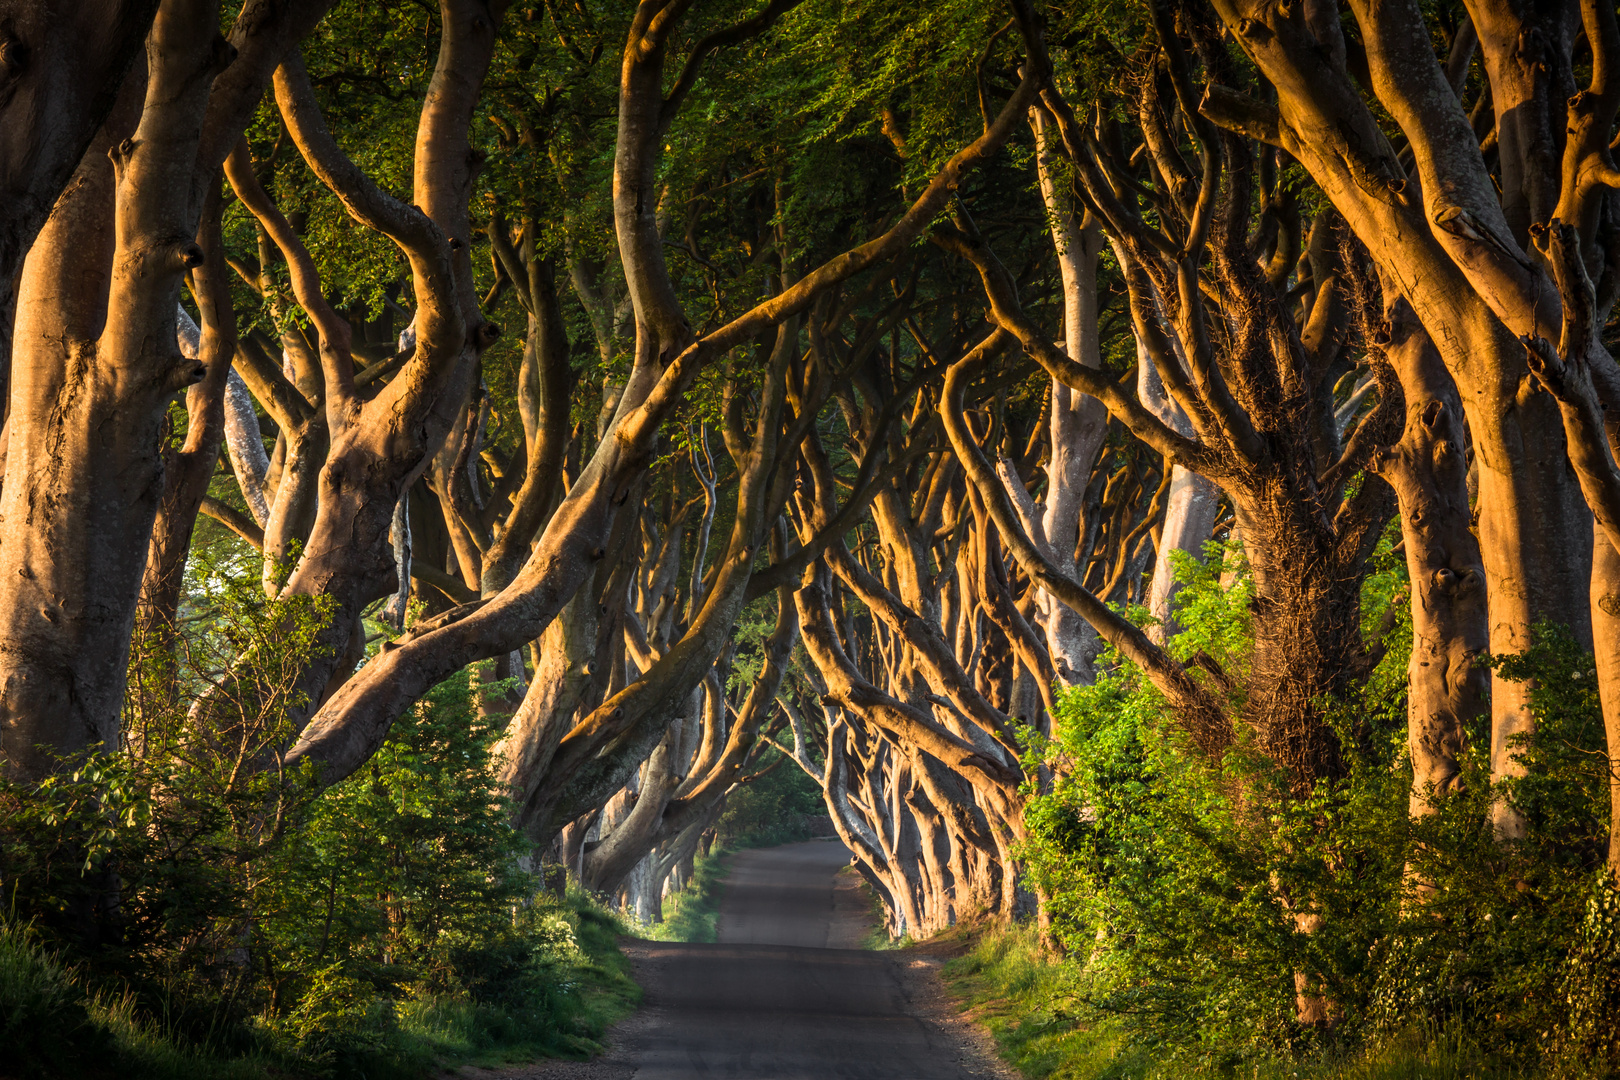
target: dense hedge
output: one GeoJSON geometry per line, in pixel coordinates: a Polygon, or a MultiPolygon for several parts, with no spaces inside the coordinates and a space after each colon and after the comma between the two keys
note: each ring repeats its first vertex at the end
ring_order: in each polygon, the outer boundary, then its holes
{"type": "MultiPolygon", "coordinates": [[[[1184,1059],[1232,1068],[1283,1054],[1339,1053],[1441,1030],[1457,1032],[1486,1058],[1517,1068],[1603,1069],[1613,1032],[1594,1018],[1613,1015],[1615,984],[1614,890],[1603,886],[1609,799],[1602,724],[1591,656],[1558,627],[1542,627],[1528,652],[1494,660],[1502,676],[1530,683],[1538,729],[1517,748],[1527,767],[1524,779],[1491,785],[1487,719],[1470,732],[1462,788],[1429,817],[1410,818],[1405,688],[1410,623],[1389,630],[1382,659],[1352,699],[1330,703],[1349,766],[1344,776],[1304,793],[1241,742],[1216,764],[1191,751],[1166,717],[1163,701],[1131,665],[1118,663],[1094,685],[1063,694],[1054,739],[1031,746],[1056,783],[1029,806],[1028,867],[1050,902],[1051,935],[1067,954],[1074,1008],[1184,1059]],[[1492,833],[1488,810],[1499,798],[1513,801],[1530,825],[1524,840],[1505,844],[1492,833]],[[1301,1023],[1297,1012],[1303,997],[1326,1005],[1330,1023],[1301,1023]]],[[[1220,585],[1241,556],[1216,549],[1206,566],[1186,560],[1177,653],[1206,652],[1232,673],[1239,702],[1248,640],[1248,589],[1220,585]]],[[[1369,577],[1366,610],[1376,618],[1402,588],[1402,568],[1386,549],[1381,571],[1369,577]]]]}

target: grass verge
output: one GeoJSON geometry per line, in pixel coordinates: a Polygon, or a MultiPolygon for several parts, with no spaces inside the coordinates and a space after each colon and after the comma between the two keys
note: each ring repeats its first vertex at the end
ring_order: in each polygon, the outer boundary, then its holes
{"type": "Polygon", "coordinates": [[[897,938],[890,935],[888,928],[888,914],[882,900],[866,881],[851,867],[846,867],[839,873],[853,875],[860,881],[861,891],[868,904],[871,929],[860,941],[859,948],[869,951],[884,951],[908,948],[916,942],[909,933],[897,938]]]}
{"type": "Polygon", "coordinates": [[[377,995],[304,1017],[255,1016],[215,1039],[189,1039],[136,1005],[133,995],[114,986],[90,984],[82,972],[60,962],[25,925],[0,919],[0,1080],[73,1077],[92,1080],[274,1080],[357,1077],[373,1080],[418,1080],[445,1066],[533,1060],[538,1057],[585,1058],[599,1051],[605,1029],[637,1006],[641,992],[629,976],[629,962],[616,943],[623,924],[588,898],[575,893],[563,901],[542,897],[551,934],[563,942],[497,998],[466,993],[392,999],[377,995]]]}
{"type": "Polygon", "coordinates": [[[664,921],[639,928],[642,936],[661,941],[713,943],[717,940],[719,908],[729,867],[728,861],[735,849],[729,846],[717,846],[706,856],[697,856],[692,877],[683,889],[664,898],[664,921]]]}
{"type": "Polygon", "coordinates": [[[1005,1060],[1034,1080],[1327,1080],[1534,1080],[1534,1075],[1493,1062],[1462,1036],[1442,1031],[1406,1031],[1388,1038],[1379,1046],[1348,1055],[1326,1055],[1310,1060],[1248,1061],[1236,1066],[1200,1062],[1195,1053],[1143,1046],[1111,1019],[1087,1017],[1081,1001],[1074,966],[1047,958],[1040,950],[1035,929],[1028,925],[959,931],[973,941],[966,954],[945,964],[945,982],[971,1016],[989,1027],[1005,1060]]]}
{"type": "Polygon", "coordinates": [[[565,904],[576,950],[530,981],[526,993],[483,1003],[464,995],[409,1001],[398,1010],[398,1029],[408,1057],[416,1069],[465,1064],[487,1066],[552,1057],[584,1060],[604,1050],[601,1038],[609,1026],[635,1009],[642,993],[630,977],[630,964],[617,943],[625,928],[618,918],[582,893],[571,893],[565,904]]]}

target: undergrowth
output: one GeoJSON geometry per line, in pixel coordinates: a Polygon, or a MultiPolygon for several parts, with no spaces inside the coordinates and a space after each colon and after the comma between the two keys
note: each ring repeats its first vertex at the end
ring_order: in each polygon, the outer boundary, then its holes
{"type": "Polygon", "coordinates": [[[37,784],[0,777],[0,1077],[421,1077],[447,1062],[589,1056],[605,1028],[640,997],[615,940],[624,927],[590,896],[544,892],[520,864],[528,842],[514,830],[490,757],[506,718],[483,705],[506,688],[465,672],[441,684],[400,718],[364,768],[323,790],[304,772],[263,768],[292,737],[297,673],[315,649],[326,614],[319,605],[265,599],[256,581],[218,577],[207,620],[184,624],[184,637],[137,648],[126,706],[126,746],[80,756],[37,784]],[[234,666],[241,677],[209,680],[234,666]]]}
{"type": "Polygon", "coordinates": [[[696,858],[692,875],[685,887],[664,897],[664,920],[639,929],[643,936],[661,941],[711,943],[717,940],[719,912],[725,877],[728,870],[727,860],[734,850],[728,847],[716,847],[707,855],[700,855],[696,858]]]}
{"type": "MultiPolygon", "coordinates": [[[[1523,775],[1498,779],[1488,715],[1469,721],[1457,755],[1458,781],[1426,814],[1413,818],[1406,689],[1411,630],[1390,600],[1405,579],[1386,537],[1367,583],[1365,608],[1397,614],[1379,663],[1363,683],[1318,706],[1342,756],[1337,770],[1306,782],[1278,766],[1244,724],[1216,759],[1189,745],[1152,681],[1121,659],[1090,684],[1060,691],[1050,739],[1031,736],[1027,776],[1046,768],[1053,781],[1026,801],[1021,855],[1033,889],[1046,897],[1047,934],[1068,956],[1051,970],[1036,967],[1028,940],[991,936],[962,971],[982,978],[974,993],[1004,1002],[1003,1036],[1033,1075],[1294,1077],[1620,1076],[1620,1047],[1612,1023],[1620,996],[1620,897],[1607,872],[1610,780],[1592,654],[1561,627],[1537,626],[1523,653],[1490,658],[1498,679],[1526,684],[1536,730],[1508,741],[1523,775]],[[1523,816],[1524,835],[1503,843],[1491,815],[1506,803],[1523,816]]],[[[1211,658],[1226,673],[1243,672],[1252,655],[1249,591],[1223,585],[1221,558],[1185,566],[1173,654],[1211,658]]]]}
{"type": "Polygon", "coordinates": [[[280,1023],[251,1023],[246,1029],[200,1036],[139,1001],[135,994],[64,963],[33,928],[13,920],[0,920],[0,1077],[10,1080],[44,1077],[129,1078],[133,1080],[264,1080],[274,1077],[365,1077],[369,1080],[422,1077],[445,1065],[527,1061],[539,1056],[586,1057],[601,1051],[600,1035],[636,1005],[640,995],[617,943],[621,924],[586,895],[575,893],[560,901],[543,893],[534,903],[537,918],[552,925],[553,948],[543,960],[530,959],[526,971],[506,973],[504,994],[426,993],[392,1000],[332,975],[319,984],[325,993],[280,1023]]]}
{"type": "Polygon", "coordinates": [[[492,1064],[551,1056],[582,1058],[601,1051],[600,1037],[608,1026],[634,1008],[641,994],[615,941],[622,928],[614,917],[581,893],[561,901],[542,895],[535,905],[558,931],[566,925],[568,942],[509,982],[506,995],[424,994],[393,1001],[332,977],[324,982],[325,996],[278,1025],[254,1024],[249,1030],[198,1039],[150,1009],[140,1008],[134,995],[64,964],[29,926],[0,920],[0,1077],[126,1077],[135,1080],[266,1080],[271,1077],[362,1076],[372,1079],[421,1077],[446,1064],[492,1064]]]}
{"type": "Polygon", "coordinates": [[[1149,1043],[1121,1022],[1088,1010],[1078,966],[1052,959],[1041,950],[1035,928],[1027,924],[983,930],[967,954],[945,964],[945,981],[971,1014],[991,1030],[1005,1059],[1033,1080],[1338,1080],[1552,1080],[1559,1072],[1531,1072],[1493,1057],[1455,1027],[1414,1026],[1396,1029],[1374,1042],[1350,1050],[1324,1051],[1314,1056],[1232,1063],[1202,1060],[1196,1048],[1149,1043]]]}

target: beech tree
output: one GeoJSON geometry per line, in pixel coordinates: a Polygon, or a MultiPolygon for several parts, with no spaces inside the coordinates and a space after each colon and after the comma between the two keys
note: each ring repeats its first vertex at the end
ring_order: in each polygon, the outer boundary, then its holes
{"type": "MultiPolygon", "coordinates": [[[[1352,4],[1348,11],[1360,40],[1345,36],[1335,5],[1283,14],[1217,4],[1221,18],[1277,95],[1274,108],[1245,97],[1210,99],[1204,110],[1223,124],[1240,125],[1285,150],[1305,167],[1419,319],[1458,385],[1478,468],[1480,552],[1489,599],[1491,650],[1518,652],[1536,621],[1566,622],[1584,640],[1610,637],[1603,599],[1611,590],[1612,544],[1593,543],[1586,505],[1600,494],[1592,480],[1612,453],[1589,425],[1579,423],[1560,357],[1580,354],[1574,369],[1601,371],[1611,362],[1592,328],[1605,323],[1613,292],[1607,256],[1612,208],[1608,137],[1615,110],[1608,72],[1615,32],[1613,11],[1601,4],[1565,5],[1533,13],[1501,5],[1469,5],[1443,56],[1431,44],[1431,29],[1416,6],[1370,9],[1352,4]],[[1576,40],[1582,37],[1591,57],[1589,86],[1576,85],[1576,40]],[[1567,599],[1586,590],[1593,596],[1591,613],[1571,610],[1567,599]],[[1374,102],[1393,120],[1387,133],[1372,114],[1374,102]],[[1581,258],[1586,284],[1569,272],[1581,258]],[[1561,354],[1537,339],[1561,340],[1561,354]]],[[[1511,740],[1534,727],[1521,685],[1497,681],[1491,693],[1493,772],[1502,777],[1519,771],[1511,740]]],[[[1522,821],[1503,803],[1496,822],[1505,837],[1522,833],[1522,821]]],[[[1610,649],[1599,649],[1604,687],[1612,687],[1610,649]]],[[[1472,568],[1453,560],[1445,569],[1461,578],[1472,568]]]]}
{"type": "MultiPolygon", "coordinates": [[[[231,333],[212,330],[199,360],[186,360],[177,344],[175,303],[182,275],[205,262],[196,236],[207,188],[242,130],[281,55],[321,14],[325,5],[289,5],[272,11],[251,5],[240,15],[228,41],[220,38],[213,7],[183,4],[160,7],[147,42],[145,63],[124,74],[122,46],[100,60],[95,46],[81,59],[96,79],[119,82],[117,105],[95,104],[111,90],[92,81],[84,104],[72,106],[57,138],[72,146],[79,128],[101,129],[29,250],[17,280],[3,502],[8,522],[0,543],[11,599],[5,603],[3,733],[6,756],[21,776],[39,776],[53,769],[49,755],[117,743],[117,717],[146,550],[163,487],[158,433],[170,397],[206,376],[202,360],[224,364],[231,333]]],[[[140,16],[97,28],[114,36],[138,32],[140,16]]],[[[38,159],[48,174],[51,157],[73,152],[65,147],[38,159]]],[[[41,185],[35,198],[48,203],[56,192],[41,185]]],[[[41,88],[43,104],[56,96],[41,88]]],[[[29,227],[19,222],[19,244],[29,227]]]]}
{"type": "MultiPolygon", "coordinates": [[[[1376,769],[1400,777],[1404,911],[1434,914],[1448,902],[1424,851],[1484,789],[1499,853],[1531,850],[1513,781],[1534,766],[1536,687],[1511,665],[1553,621],[1595,652],[1611,752],[1620,736],[1620,442],[1620,378],[1605,338],[1618,288],[1613,5],[1252,5],[1243,0],[938,8],[779,0],[540,5],[451,0],[418,11],[320,3],[248,4],[222,36],[217,4],[167,0],[75,13],[55,36],[27,7],[0,24],[0,158],[17,194],[0,229],[0,308],[9,303],[5,463],[0,495],[0,749],[9,776],[31,783],[96,750],[139,753],[141,710],[179,710],[200,745],[288,702],[286,736],[242,766],[309,800],[367,766],[396,721],[448,678],[473,682],[482,718],[502,725],[497,778],[534,869],[565,874],[649,920],[707,847],[730,794],[779,767],[806,773],[897,934],[924,935],[977,916],[1052,920],[1065,901],[1034,887],[1031,812],[1070,781],[1052,748],[1089,687],[1145,679],[1159,735],[1201,776],[1231,776],[1232,816],[1283,846],[1331,842],[1328,805],[1376,769]],[[258,583],[286,624],[320,611],[318,640],[289,683],[249,649],[197,685],[180,677],[198,583],[223,529],[258,553],[258,583]],[[1241,647],[1212,646],[1178,590],[1187,579],[1240,598],[1241,647]],[[1405,662],[1406,758],[1391,765],[1366,693],[1405,662]],[[1489,725],[1489,779],[1471,773],[1471,743],[1489,725]]],[[[1276,874],[1255,886],[1294,938],[1321,940],[1343,914],[1276,874]]],[[[1343,1014],[1321,967],[1290,960],[1294,1023],[1326,1029],[1343,1014]]],[[[1608,862],[1620,867],[1620,787],[1614,788],[1608,862]]],[[[1338,882],[1360,870],[1336,849],[1321,860],[1338,882]]],[[[1095,804],[1076,809],[1078,831],[1104,828],[1095,804]]]]}
{"type": "Polygon", "coordinates": [[[26,3],[13,3],[5,11],[8,94],[4,105],[6,140],[3,152],[8,191],[15,193],[5,212],[0,256],[7,310],[15,305],[17,281],[23,261],[56,201],[113,107],[128,69],[140,53],[159,4],[144,2],[80,6],[67,14],[26,3]]]}
{"type": "MultiPolygon", "coordinates": [[[[1178,433],[1135,397],[1064,357],[1022,311],[1013,280],[964,214],[955,228],[935,230],[937,241],[979,269],[998,329],[961,368],[959,378],[970,377],[1011,334],[1056,376],[1100,398],[1137,435],[1171,459],[1223,485],[1234,506],[1255,580],[1255,645],[1243,718],[1256,728],[1265,752],[1306,780],[1334,773],[1340,750],[1318,713],[1320,700],[1341,694],[1361,664],[1359,584],[1366,559],[1393,507],[1388,487],[1374,481],[1347,495],[1339,481],[1371,441],[1361,430],[1341,441],[1327,377],[1341,366],[1345,319],[1336,253],[1323,238],[1331,222],[1313,224],[1316,241],[1305,248],[1314,288],[1307,304],[1291,311],[1285,282],[1297,257],[1282,222],[1259,234],[1269,250],[1252,251],[1248,216],[1254,184],[1270,179],[1247,144],[1197,116],[1188,122],[1201,173],[1195,177],[1170,134],[1169,103],[1193,100],[1193,70],[1182,39],[1166,15],[1154,27],[1165,66],[1142,86],[1142,165],[1154,187],[1131,181],[1116,129],[1082,130],[1067,102],[1049,87],[1043,98],[1061,131],[1080,183],[1119,250],[1138,339],[1164,387],[1190,420],[1196,439],[1178,433]],[[1142,212],[1148,201],[1164,224],[1155,230],[1142,212]],[[1224,325],[1213,327],[1209,312],[1217,297],[1224,325]],[[1206,299],[1203,276],[1219,282],[1206,299]]],[[[1028,539],[1003,496],[985,477],[981,489],[1021,564],[1083,611],[1106,638],[1143,664],[1186,717],[1200,744],[1216,754],[1231,736],[1231,721],[1217,695],[1230,676],[1216,670],[1208,687],[1052,565],[1028,539]]],[[[976,447],[948,404],[945,413],[954,446],[975,472],[976,447]]],[[[1192,38],[1211,82],[1221,77],[1216,55],[1194,27],[1192,38]]],[[[1278,192],[1260,188],[1262,213],[1281,219],[1288,210],[1278,192]]]]}
{"type": "MultiPolygon", "coordinates": [[[[662,75],[672,12],[644,4],[630,30],[620,85],[614,215],[626,283],[636,309],[635,361],[620,392],[611,426],[544,529],[523,569],[499,595],[473,610],[463,609],[417,627],[395,647],[371,663],[323,706],[288,757],[290,764],[308,760],[321,766],[326,783],[342,777],[363,761],[399,710],[440,679],[477,658],[508,652],[540,635],[573,596],[587,570],[604,555],[615,521],[657,439],[661,423],[706,363],[806,309],[822,291],[900,250],[927,225],[961,175],[1005,142],[1034,88],[1026,81],[984,135],[952,158],[899,220],[876,238],[804,274],[781,292],[708,334],[694,338],[672,294],[655,213],[654,165],[667,128],[708,53],[738,35],[761,29],[778,13],[772,7],[751,22],[700,40],[670,95],[664,94],[662,75]]],[[[570,777],[613,740],[641,738],[655,744],[670,703],[684,699],[714,661],[741,601],[764,530],[763,505],[737,513],[736,550],[720,565],[693,625],[649,673],[608,700],[556,741],[554,759],[537,763],[533,776],[570,777]]],[[[532,724],[521,708],[513,723],[532,724]]],[[[753,499],[767,497],[762,477],[753,499]]]]}

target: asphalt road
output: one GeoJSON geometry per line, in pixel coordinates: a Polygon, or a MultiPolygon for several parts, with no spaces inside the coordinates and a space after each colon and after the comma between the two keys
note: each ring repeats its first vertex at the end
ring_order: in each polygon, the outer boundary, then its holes
{"type": "Polygon", "coordinates": [[[856,947],[869,926],[863,893],[834,879],[849,854],[838,842],[814,841],[735,855],[723,895],[717,944],[646,943],[637,946],[637,978],[646,990],[642,1013],[621,1031],[612,1060],[637,1080],[991,1080],[1000,1070],[986,1062],[965,1025],[948,1016],[929,965],[903,953],[864,951],[856,947]]]}

